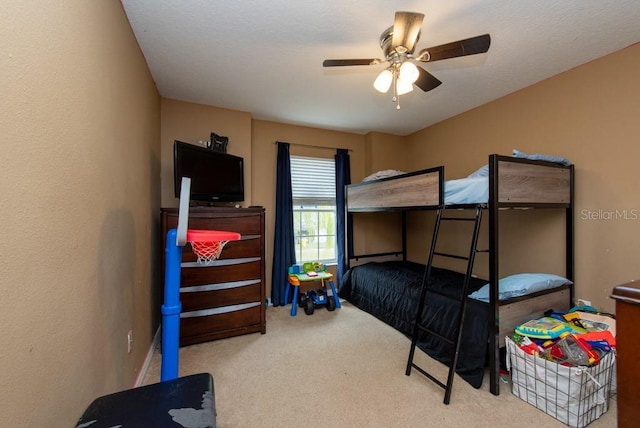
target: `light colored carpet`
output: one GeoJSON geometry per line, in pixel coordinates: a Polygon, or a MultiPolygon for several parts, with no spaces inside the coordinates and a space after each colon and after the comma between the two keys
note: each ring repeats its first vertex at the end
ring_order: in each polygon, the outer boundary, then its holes
{"type": "MultiPolygon", "coordinates": [[[[462,427],[561,427],[566,426],[511,394],[510,384],[501,384],[501,396],[495,396],[488,392],[488,375],[478,391],[456,375],[450,405],[443,405],[443,390],[414,370],[410,376],[404,375],[410,342],[404,335],[348,303],[343,303],[343,307],[331,313],[322,307],[309,317],[299,310],[297,318],[289,316],[290,306],[267,308],[267,335],[252,334],[180,348],[180,376],[209,371],[214,376],[217,419],[219,428],[236,427],[462,427]]],[[[417,350],[416,362],[443,380],[446,380],[446,367],[417,350]]],[[[609,411],[588,427],[616,427],[616,397],[610,401],[609,411]]],[[[144,381],[145,385],[159,381],[161,354],[156,350],[144,381]]]]}

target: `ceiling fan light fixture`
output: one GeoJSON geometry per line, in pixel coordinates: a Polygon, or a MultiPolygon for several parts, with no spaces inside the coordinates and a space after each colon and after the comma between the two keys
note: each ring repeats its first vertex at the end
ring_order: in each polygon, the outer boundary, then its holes
{"type": "Polygon", "coordinates": [[[391,86],[393,79],[393,72],[389,69],[384,69],[378,76],[374,82],[373,87],[378,91],[382,93],[386,93],[391,86]]]}
{"type": "Polygon", "coordinates": [[[396,83],[396,87],[397,95],[402,95],[410,92],[413,91],[413,82],[410,81],[403,78],[404,77],[400,74],[398,78],[396,83]]]}
{"type": "Polygon", "coordinates": [[[409,82],[412,84],[418,79],[419,75],[419,71],[415,64],[409,61],[404,61],[400,67],[399,72],[399,79],[409,82]]]}
{"type": "Polygon", "coordinates": [[[414,56],[414,52],[421,33],[421,27],[425,14],[405,11],[396,11],[393,25],[385,30],[380,37],[380,47],[384,53],[383,59],[370,58],[350,59],[327,59],[323,61],[323,67],[360,66],[368,66],[383,63],[388,63],[388,67],[379,74],[373,83],[374,88],[381,93],[387,93],[391,88],[393,93],[392,100],[396,105],[396,109],[400,109],[400,96],[413,91],[413,84],[424,92],[431,91],[439,86],[442,82],[422,67],[416,65],[418,61],[423,62],[437,61],[469,55],[473,55],[488,52],[491,42],[491,38],[489,34],[482,35],[434,46],[421,50],[414,56]]]}

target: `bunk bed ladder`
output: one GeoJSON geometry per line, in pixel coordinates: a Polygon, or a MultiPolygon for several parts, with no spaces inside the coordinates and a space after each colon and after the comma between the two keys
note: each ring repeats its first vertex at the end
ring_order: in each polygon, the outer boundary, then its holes
{"type": "Polygon", "coordinates": [[[413,368],[441,387],[445,389],[444,404],[449,404],[455,372],[459,355],[467,302],[469,284],[473,271],[473,266],[476,253],[486,251],[477,249],[477,244],[481,221],[483,206],[478,204],[475,209],[475,217],[443,217],[444,207],[438,208],[430,250],[423,280],[420,298],[417,313],[414,324],[411,346],[405,375],[409,376],[413,368]],[[434,256],[448,257],[467,261],[467,267],[462,289],[462,297],[459,301],[460,307],[456,323],[457,327],[454,331],[453,340],[419,324],[427,301],[427,292],[437,293],[429,288],[429,283],[434,256]],[[452,346],[453,351],[446,384],[441,381],[413,362],[416,346],[420,332],[425,332],[434,336],[452,346]],[[475,222],[468,257],[445,253],[436,251],[436,245],[440,226],[442,221],[466,221],[475,222]]]}

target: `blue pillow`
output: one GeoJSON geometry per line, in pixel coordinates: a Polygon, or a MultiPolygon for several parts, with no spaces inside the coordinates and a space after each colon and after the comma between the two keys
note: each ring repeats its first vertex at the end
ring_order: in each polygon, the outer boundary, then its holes
{"type": "MultiPolygon", "coordinates": [[[[572,282],[565,278],[557,275],[541,273],[522,273],[505,277],[499,280],[499,300],[504,300],[529,294],[539,291],[555,288],[567,284],[572,284],[572,282]]],[[[489,302],[489,290],[490,284],[486,284],[481,288],[468,296],[481,301],[489,302]]]]}
{"type": "Polygon", "coordinates": [[[539,154],[526,155],[526,154],[515,149],[513,149],[513,157],[520,158],[524,158],[532,160],[539,160],[557,163],[567,166],[573,164],[569,160],[563,157],[547,155],[539,154]]]}

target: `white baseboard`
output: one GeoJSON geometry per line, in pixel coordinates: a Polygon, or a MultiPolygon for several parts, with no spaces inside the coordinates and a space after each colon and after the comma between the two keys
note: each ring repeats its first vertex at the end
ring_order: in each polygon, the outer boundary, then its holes
{"type": "Polygon", "coordinates": [[[160,330],[161,332],[161,327],[158,327],[153,339],[142,367],[137,377],[135,382],[134,387],[138,387],[141,386],[147,373],[153,357],[155,350],[159,347],[161,339],[160,330]]]}

